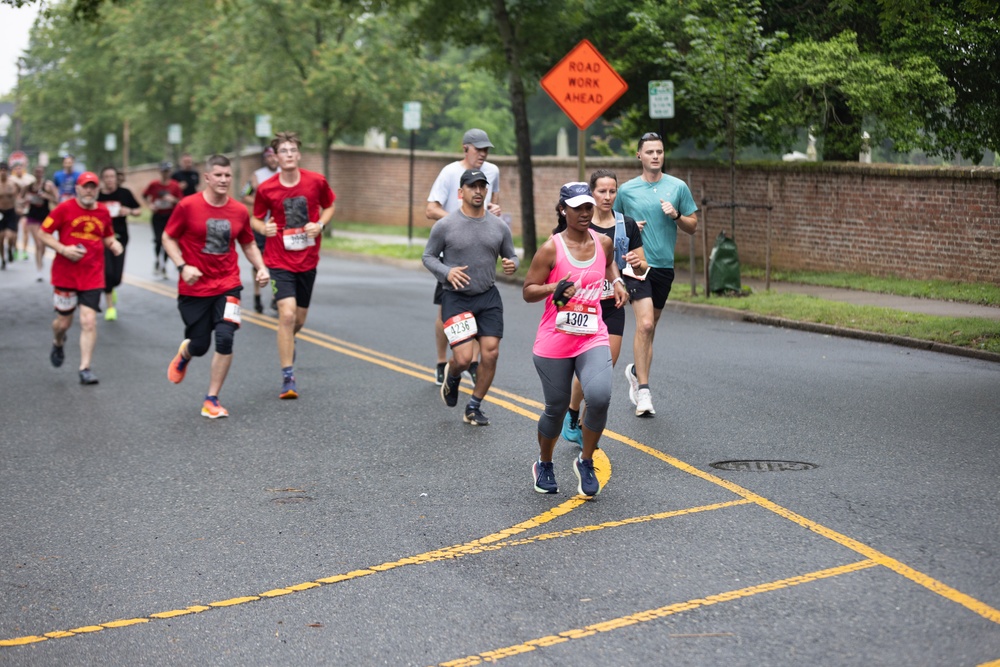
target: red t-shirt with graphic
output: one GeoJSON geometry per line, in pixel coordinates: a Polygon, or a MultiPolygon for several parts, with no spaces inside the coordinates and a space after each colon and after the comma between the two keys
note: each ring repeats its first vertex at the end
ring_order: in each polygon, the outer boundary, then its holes
{"type": "Polygon", "coordinates": [[[98,204],[96,209],[84,209],[75,197],[62,203],[52,209],[41,225],[43,231],[58,236],[60,243],[69,246],[82,245],[87,252],[79,261],[74,262],[58,254],[52,262],[51,278],[53,287],[82,291],[105,288],[104,238],[114,237],[111,215],[103,204],[98,204]]]}
{"type": "Polygon", "coordinates": [[[171,195],[180,201],[184,196],[180,184],[176,181],[171,179],[165,184],[158,180],[152,181],[146,188],[143,193],[143,197],[148,200],[152,200],[151,206],[153,213],[162,215],[169,214],[176,204],[171,202],[167,199],[167,195],[171,195]]]}
{"type": "Polygon", "coordinates": [[[313,269],[318,265],[321,235],[314,239],[307,239],[302,228],[309,222],[317,222],[322,209],[330,207],[335,202],[336,197],[325,178],[319,173],[299,169],[300,178],[297,184],[289,187],[282,184],[280,176],[268,179],[260,184],[255,197],[253,213],[255,218],[264,220],[269,212],[277,226],[277,235],[266,239],[264,251],[264,262],[269,267],[295,272],[305,272],[313,269]]]}
{"type": "Polygon", "coordinates": [[[165,233],[178,242],[185,264],[199,269],[203,275],[193,286],[178,279],[178,294],[188,296],[217,296],[242,286],[235,244],[245,245],[255,243],[246,206],[229,197],[223,206],[214,206],[206,201],[203,193],[196,193],[183,199],[174,209],[165,228],[165,233]]]}

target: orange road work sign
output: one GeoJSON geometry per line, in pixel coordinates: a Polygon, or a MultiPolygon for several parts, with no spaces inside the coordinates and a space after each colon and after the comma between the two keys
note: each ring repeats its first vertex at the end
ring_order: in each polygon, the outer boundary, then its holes
{"type": "Polygon", "coordinates": [[[587,39],[583,39],[540,80],[543,88],[580,130],[585,130],[629,88],[626,83],[587,39]]]}

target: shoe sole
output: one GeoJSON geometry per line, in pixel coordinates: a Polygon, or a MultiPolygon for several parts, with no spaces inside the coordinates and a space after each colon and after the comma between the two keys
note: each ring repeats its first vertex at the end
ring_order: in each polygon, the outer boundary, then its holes
{"type": "Polygon", "coordinates": [[[648,410],[641,410],[641,412],[638,408],[635,412],[635,416],[642,418],[651,418],[655,416],[655,411],[652,407],[648,410]]]}
{"type": "MultiPolygon", "coordinates": [[[[168,380],[175,384],[180,384],[183,380],[186,374],[186,365],[183,371],[177,371],[179,375],[176,380],[172,374],[178,362],[178,358],[182,356],[182,352],[185,346],[189,344],[190,339],[184,339],[180,345],[177,353],[168,366],[168,380]]],[[[189,359],[187,363],[191,363],[189,359]]]]}
{"type": "Polygon", "coordinates": [[[577,446],[582,448],[582,433],[578,439],[571,437],[564,428],[561,433],[562,438],[568,442],[572,443],[577,446]]]}
{"type": "Polygon", "coordinates": [[[595,497],[599,494],[601,489],[599,481],[597,490],[594,494],[590,495],[585,493],[582,488],[582,477],[575,462],[572,467],[578,480],[578,494],[587,498],[591,498],[595,497]]]}
{"type": "Polygon", "coordinates": [[[475,426],[488,426],[490,423],[488,419],[484,422],[479,422],[473,418],[472,418],[467,415],[463,415],[463,421],[468,424],[475,426]]]}
{"type": "Polygon", "coordinates": [[[81,379],[79,384],[86,385],[95,385],[99,384],[99,380],[95,378],[96,379],[90,380],[85,380],[81,379]]]}
{"type": "Polygon", "coordinates": [[[279,399],[284,400],[292,400],[298,398],[298,393],[295,391],[287,391],[289,392],[284,392],[279,395],[279,399]]]}
{"type": "Polygon", "coordinates": [[[537,493],[546,494],[554,494],[558,493],[558,488],[552,490],[548,490],[540,488],[537,484],[537,472],[535,467],[537,463],[532,466],[533,483],[534,489],[537,493]]]}
{"type": "Polygon", "coordinates": [[[628,364],[625,369],[626,378],[629,384],[629,399],[633,405],[637,405],[636,395],[638,382],[633,373],[634,364],[628,364]]]}
{"type": "Polygon", "coordinates": [[[449,404],[448,399],[445,392],[448,385],[448,379],[450,375],[450,362],[445,364],[444,373],[444,380],[441,386],[440,395],[442,400],[446,407],[456,407],[458,399],[457,393],[459,388],[455,388],[456,394],[454,403],[449,404]]]}
{"type": "Polygon", "coordinates": [[[204,408],[200,411],[202,416],[211,419],[225,418],[229,416],[227,412],[221,412],[217,414],[213,414],[205,409],[204,408]]]}

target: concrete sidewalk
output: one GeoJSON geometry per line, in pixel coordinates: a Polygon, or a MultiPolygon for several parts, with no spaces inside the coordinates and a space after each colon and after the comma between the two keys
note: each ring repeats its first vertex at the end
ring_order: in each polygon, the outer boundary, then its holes
{"type": "MultiPolygon", "coordinates": [[[[974,317],[994,320],[1000,322],[1000,308],[964,303],[899,296],[848,289],[778,282],[771,280],[770,289],[775,292],[803,294],[826,300],[855,304],[881,307],[922,314],[947,317],[974,317]]],[[[333,232],[337,237],[371,241],[375,243],[406,245],[409,241],[406,236],[358,233],[338,230],[333,232]]],[[[673,290],[687,289],[690,284],[690,273],[685,271],[678,271],[673,290]]],[[[743,279],[741,283],[758,291],[764,291],[764,280],[743,279]]],[[[423,246],[425,239],[413,237],[412,244],[423,246]]],[[[698,285],[702,287],[703,280],[700,274],[697,278],[698,285]]],[[[720,298],[719,306],[725,307],[725,300],[720,298]]],[[[518,248],[518,254],[523,257],[523,251],[518,248]]]]}

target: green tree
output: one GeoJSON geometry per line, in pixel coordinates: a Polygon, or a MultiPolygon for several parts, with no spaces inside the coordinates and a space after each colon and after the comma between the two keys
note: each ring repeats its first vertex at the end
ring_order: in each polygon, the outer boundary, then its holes
{"type": "MultiPolygon", "coordinates": [[[[841,48],[837,43],[843,33],[856,34],[856,46],[861,58],[875,58],[883,67],[907,68],[916,59],[928,59],[937,70],[932,75],[943,74],[952,93],[939,100],[926,95],[918,107],[919,91],[905,90],[905,102],[915,114],[924,135],[921,142],[931,154],[950,156],[958,152],[978,162],[983,157],[983,146],[995,151],[1000,150],[1000,89],[996,85],[996,74],[1000,69],[1000,24],[996,23],[996,3],[979,0],[943,0],[933,3],[916,0],[900,0],[891,3],[880,0],[763,0],[766,31],[784,30],[791,36],[789,49],[803,43],[827,44],[826,53],[831,56],[841,48]]],[[[824,152],[827,159],[856,160],[859,137],[865,123],[883,112],[893,112],[893,104],[873,110],[868,117],[859,117],[848,105],[846,97],[835,95],[827,100],[831,113],[837,120],[828,125],[824,152]]],[[[897,134],[891,122],[885,122],[882,127],[890,137],[897,134]]],[[[922,72],[928,72],[927,61],[919,62],[922,72]]]]}
{"type": "Polygon", "coordinates": [[[934,137],[926,132],[928,113],[938,107],[945,109],[956,97],[935,64],[925,56],[908,56],[892,61],[879,55],[861,53],[855,33],[847,31],[826,42],[807,40],[797,43],[770,58],[768,79],[764,93],[772,118],[770,137],[773,144],[786,143],[797,128],[812,126],[814,134],[828,138],[823,147],[824,158],[856,159],[861,143],[860,119],[865,119],[874,143],[890,137],[900,151],[915,148],[934,149],[934,137]],[[852,134],[846,138],[839,128],[851,128],[852,134]]]}
{"type": "MultiPolygon", "coordinates": [[[[758,0],[707,0],[692,7],[697,11],[685,17],[684,24],[689,46],[682,68],[676,74],[685,108],[698,117],[705,130],[700,139],[726,146],[730,168],[730,202],[735,202],[736,189],[735,164],[738,149],[752,143],[758,128],[752,109],[761,87],[764,76],[763,62],[777,39],[763,36],[759,18],[761,11],[758,0]]],[[[735,209],[731,209],[731,223],[735,225],[735,209]]]]}
{"type": "MultiPolygon", "coordinates": [[[[493,0],[479,8],[463,8],[457,11],[453,2],[445,0],[406,0],[403,5],[414,8],[414,17],[409,27],[416,39],[441,47],[447,43],[462,47],[483,47],[480,57],[465,66],[490,73],[501,86],[505,85],[509,94],[518,162],[523,242],[526,260],[530,260],[537,248],[534,209],[533,176],[531,160],[532,143],[527,107],[529,96],[536,88],[538,79],[572,46],[572,29],[580,23],[579,6],[565,0],[554,2],[543,0],[493,0]]],[[[469,118],[467,124],[476,124],[476,118],[469,118]]]]}

